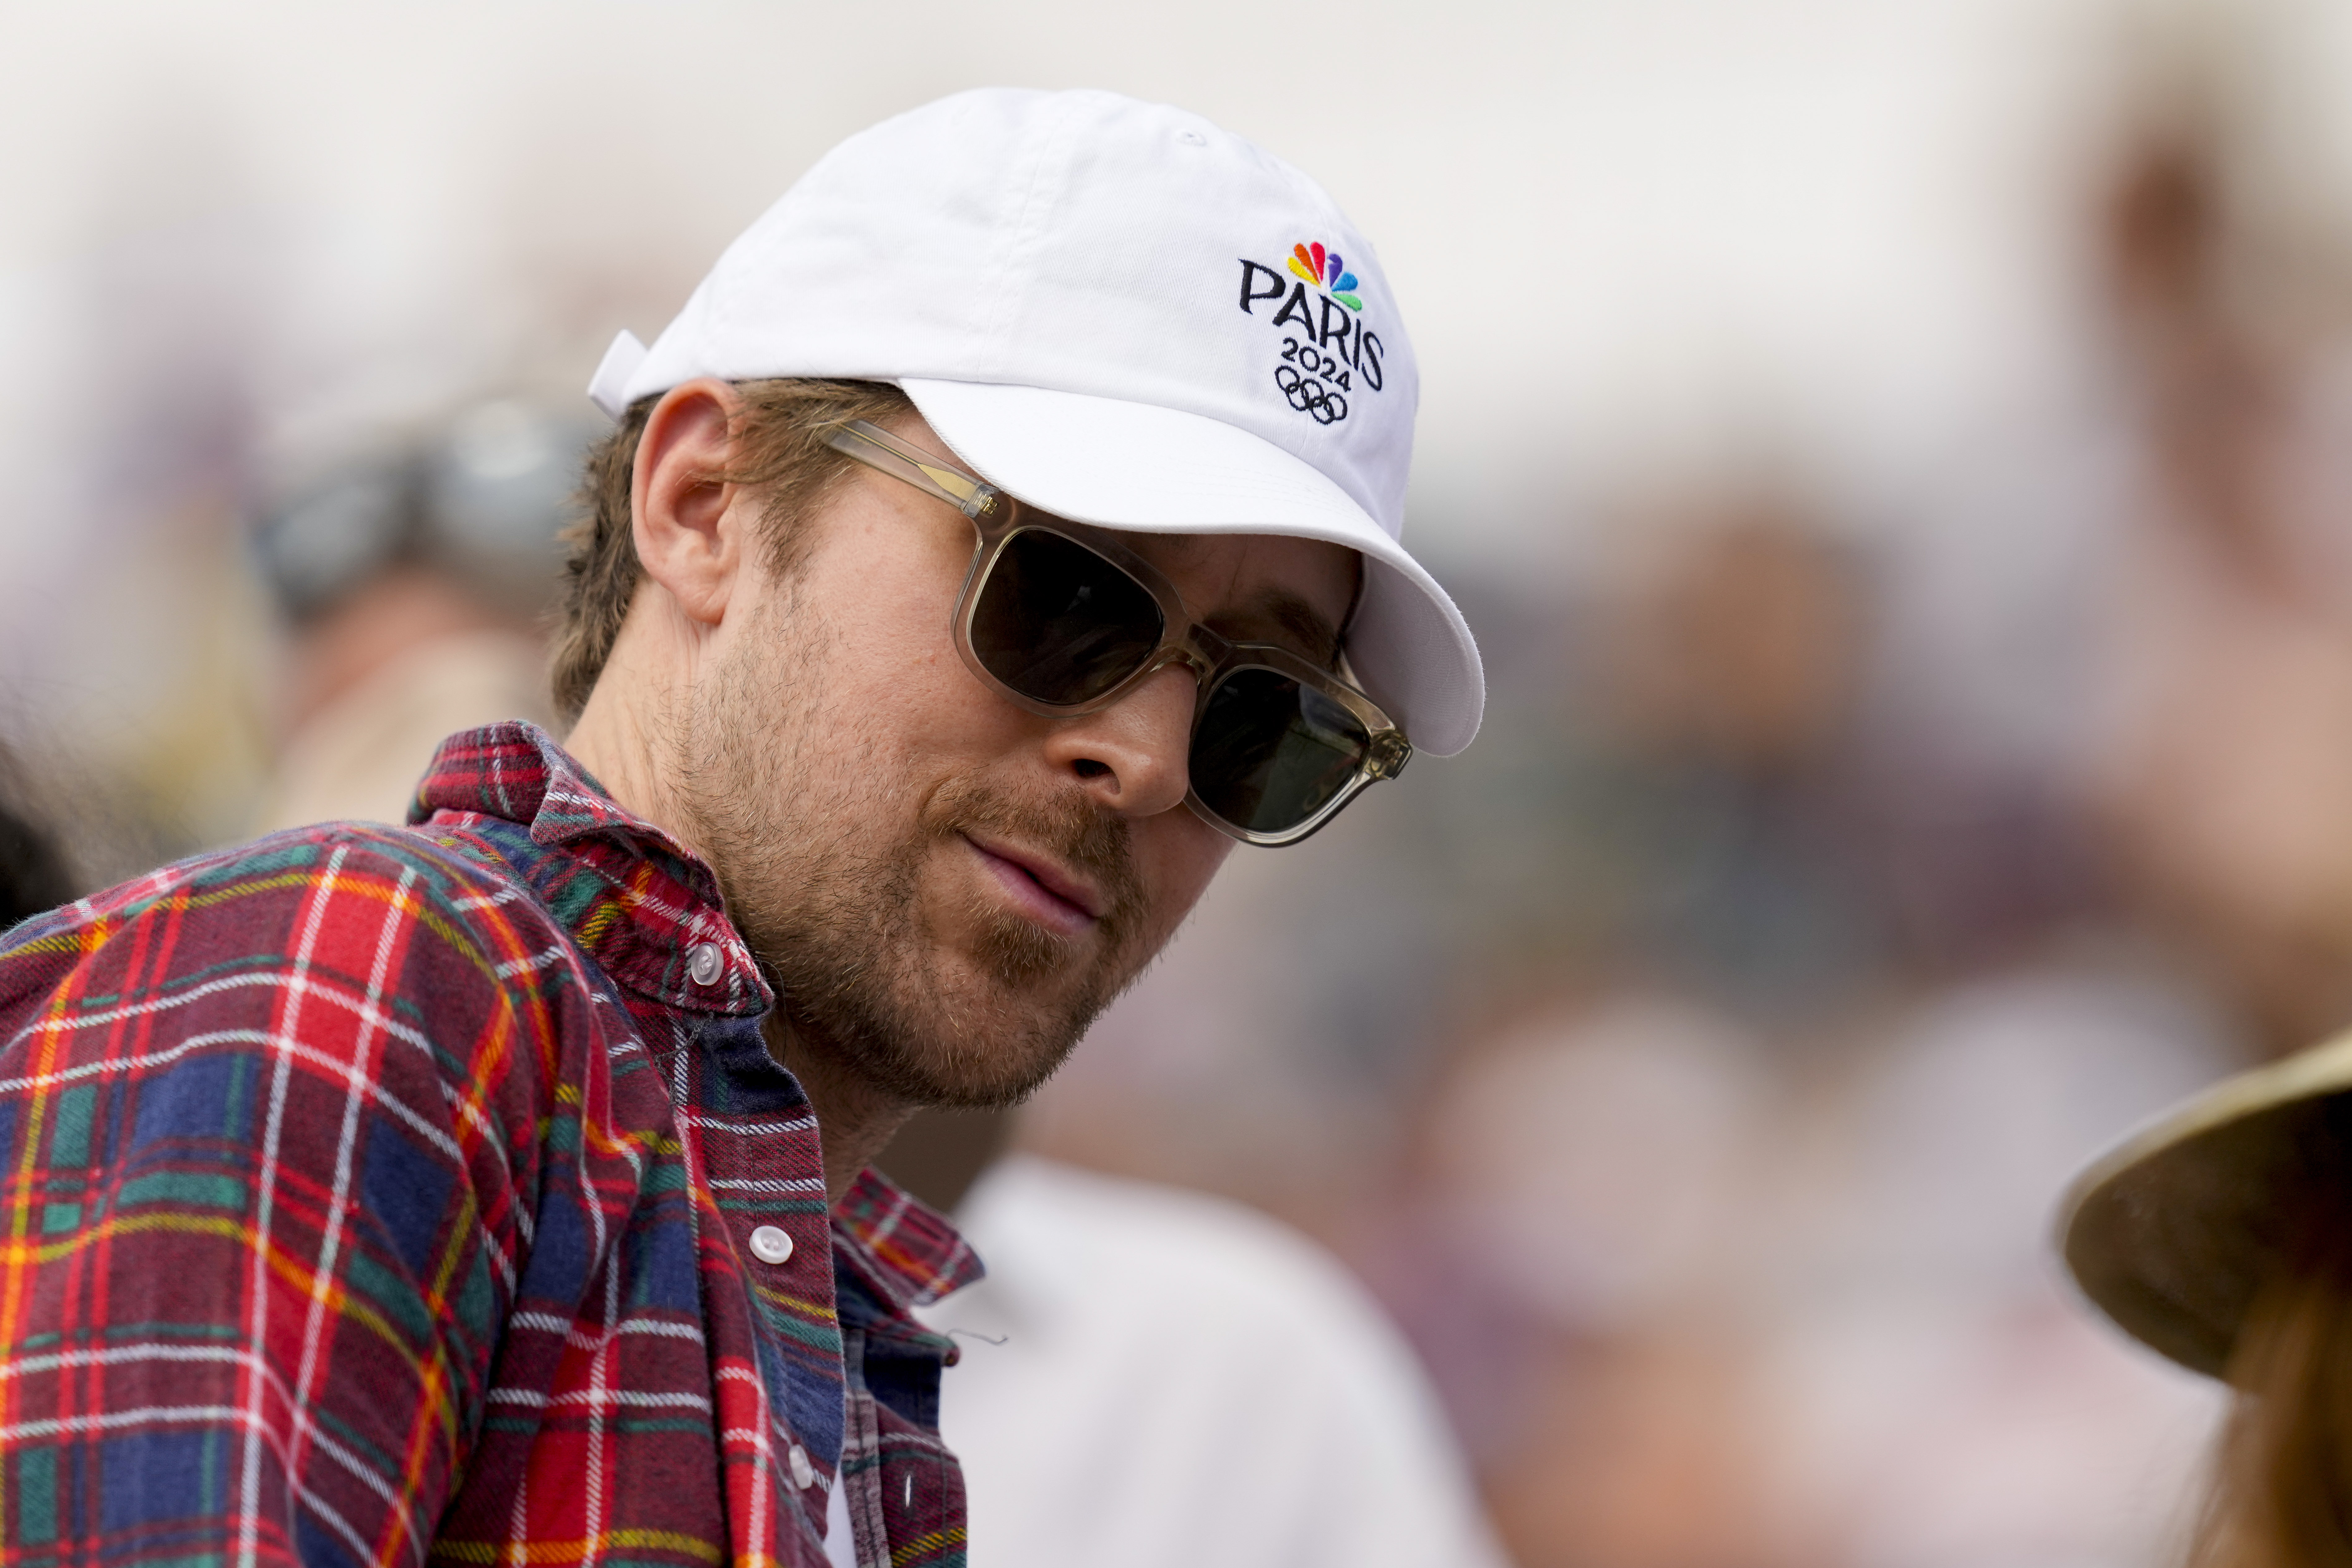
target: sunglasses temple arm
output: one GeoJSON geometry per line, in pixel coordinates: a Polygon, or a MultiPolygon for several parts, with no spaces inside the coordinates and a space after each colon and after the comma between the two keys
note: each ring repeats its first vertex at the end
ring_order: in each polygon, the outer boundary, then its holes
{"type": "Polygon", "coordinates": [[[929,458],[928,455],[862,419],[835,426],[827,437],[827,445],[856,459],[949,502],[974,521],[993,510],[997,490],[988,484],[929,458]]]}

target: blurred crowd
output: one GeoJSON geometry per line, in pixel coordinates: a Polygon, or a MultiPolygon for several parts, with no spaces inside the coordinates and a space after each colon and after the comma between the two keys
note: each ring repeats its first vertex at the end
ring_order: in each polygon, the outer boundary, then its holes
{"type": "MultiPolygon", "coordinates": [[[[2069,395],[2009,430],[1969,429],[1867,517],[1792,458],[1616,492],[1591,554],[1567,577],[1474,585],[1464,605],[1486,652],[1492,700],[1483,738],[1460,760],[1422,763],[1298,850],[1237,857],[1187,934],[1009,1131],[1031,1173],[1078,1166],[1236,1198],[1328,1248],[1410,1343],[1507,1552],[1525,1568],[2077,1568],[2168,1562],[2192,1501],[2219,1396],[2115,1337],[2070,1298],[2047,1248],[2048,1209],[2069,1170],[2137,1120],[2234,1066],[2305,1044],[2352,1017],[2352,266],[2248,168],[2228,94],[2177,86],[2137,105],[2078,228],[2094,351],[2069,395]]],[[[107,596],[0,641],[16,767],[0,780],[0,853],[43,900],[212,842],[333,815],[395,819],[435,739],[464,723],[547,713],[539,637],[584,426],[551,376],[289,463],[250,445],[219,340],[199,321],[159,345],[114,426],[142,450],[81,511],[134,521],[58,550],[121,552],[107,596]],[[68,626],[126,627],[139,698],[87,726],[47,700],[68,626]]],[[[995,1155],[1000,1129],[945,1154],[949,1201],[995,1155]]]]}
{"type": "Polygon", "coordinates": [[[1902,1568],[2171,1562],[2195,1506],[2217,1393],[2118,1341],[2074,1300],[2048,1248],[2050,1208],[2069,1171],[2137,1121],[2237,1064],[2302,1046],[2352,1019],[2352,270],[2258,206],[2237,168],[2226,104],[2182,95],[2135,121],[2081,226],[2100,353],[2070,407],[2025,434],[1967,432],[1893,517],[1846,517],[1786,463],[1627,499],[1569,594],[1474,601],[1496,700],[1478,747],[1362,805],[1346,843],[1315,847],[1312,879],[1254,861],[1029,1114],[1027,1142],[1072,1160],[1225,1190],[1281,1213],[1347,1258],[1405,1329],[1438,1387],[1507,1545],[1529,1568],[1902,1568]]]}

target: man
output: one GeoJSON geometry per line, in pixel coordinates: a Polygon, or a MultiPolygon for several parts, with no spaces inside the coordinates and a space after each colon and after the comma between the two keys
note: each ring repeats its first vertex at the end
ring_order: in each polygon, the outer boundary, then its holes
{"type": "Polygon", "coordinates": [[[1416,384],[1410,349],[1372,257],[1311,182],[1195,117],[1103,94],[985,91],[951,98],[852,138],[739,239],[649,352],[624,334],[591,389],[621,427],[590,459],[595,515],[572,560],[555,695],[579,716],[564,747],[518,723],[445,743],[401,831],[349,824],[289,833],[163,870],[21,929],[0,956],[0,1080],[11,1247],[0,1281],[2,1508],[10,1552],[249,1562],[960,1563],[962,1484],[935,1430],[939,1371],[953,1353],[911,1310],[978,1274],[949,1226],[865,1168],[911,1107],[1013,1100],[1041,1081],[1172,931],[1235,841],[1295,842],[1411,752],[1465,746],[1483,701],[1476,652],[1454,608],[1396,542],[1416,384]]]}

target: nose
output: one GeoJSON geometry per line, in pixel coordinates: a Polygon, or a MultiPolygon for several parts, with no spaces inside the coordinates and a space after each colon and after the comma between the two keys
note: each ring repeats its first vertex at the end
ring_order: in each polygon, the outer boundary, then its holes
{"type": "Polygon", "coordinates": [[[1103,805],[1130,818],[1149,817],[1182,803],[1189,787],[1187,760],[1197,686],[1192,671],[1180,665],[1161,669],[1108,708],[1057,724],[1046,741],[1048,761],[1057,769],[1066,769],[1103,805]]]}

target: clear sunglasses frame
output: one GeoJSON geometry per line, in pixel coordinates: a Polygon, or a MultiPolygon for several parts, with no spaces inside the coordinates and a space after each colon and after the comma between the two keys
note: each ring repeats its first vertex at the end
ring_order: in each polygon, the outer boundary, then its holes
{"type": "Polygon", "coordinates": [[[1146,559],[1126,547],[1108,531],[1032,513],[1022,502],[865,420],[835,423],[823,431],[827,445],[848,458],[955,507],[975,528],[974,553],[955,603],[950,637],[962,661],[990,689],[1022,709],[1044,717],[1075,717],[1110,707],[1160,670],[1180,663],[1194,672],[1196,694],[1191,736],[1195,738],[1213,694],[1224,680],[1242,669],[1262,668],[1312,689],[1345,708],[1366,730],[1370,742],[1354,773],[1325,804],[1298,824],[1274,833],[1250,829],[1223,818],[1188,786],[1187,804],[1204,822],[1235,839],[1264,847],[1299,843],[1330,820],[1369,784],[1398,775],[1413,752],[1403,731],[1370,697],[1312,661],[1276,645],[1234,642],[1193,618],[1175,586],[1146,559]],[[1025,531],[1051,534],[1096,554],[1136,582],[1158,605],[1162,623],[1159,645],[1133,672],[1092,699],[1066,706],[1045,702],[1014,689],[984,667],[972,641],[972,624],[983,589],[1009,542],[1025,531]]]}

